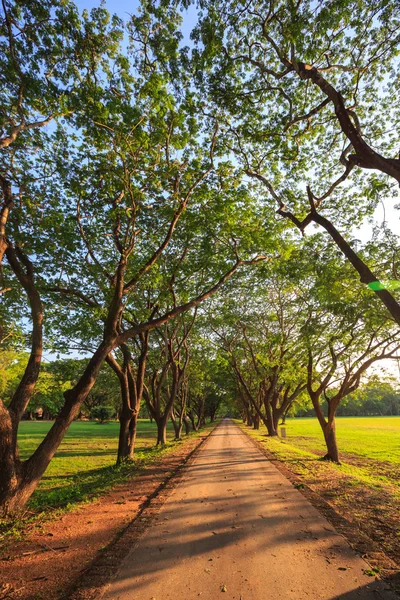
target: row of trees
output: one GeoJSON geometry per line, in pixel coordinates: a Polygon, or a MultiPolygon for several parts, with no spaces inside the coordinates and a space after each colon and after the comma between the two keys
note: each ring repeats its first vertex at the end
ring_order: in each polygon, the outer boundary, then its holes
{"type": "MultiPolygon", "coordinates": [[[[383,382],[372,377],[353,393],[349,394],[338,407],[337,414],[339,416],[400,416],[400,391],[391,384],[390,380],[383,382]]],[[[313,411],[312,406],[300,406],[295,408],[296,416],[313,416],[313,411]]],[[[324,412],[327,411],[327,405],[323,406],[324,412]]]]}
{"type": "MultiPolygon", "coordinates": [[[[335,436],[335,415],[342,399],[355,391],[368,367],[380,359],[397,357],[400,305],[386,280],[398,279],[398,241],[385,226],[369,244],[356,250],[350,231],[384,199],[392,199],[400,179],[400,163],[393,128],[399,117],[394,93],[400,76],[396,50],[399,37],[398,2],[382,0],[368,8],[361,0],[326,0],[322,3],[267,0],[256,7],[242,1],[201,2],[189,49],[182,45],[182,16],[178,2],[142,2],[137,13],[124,22],[101,7],[81,14],[69,0],[3,1],[1,20],[0,254],[1,270],[0,341],[5,352],[30,351],[11,399],[0,402],[0,505],[5,513],[20,508],[29,499],[73,419],[79,415],[105,365],[113,372],[121,398],[118,461],[133,456],[137,419],[143,399],[158,426],[158,442],[164,443],[166,422],[172,415],[178,436],[191,411],[201,423],[205,388],[211,380],[211,394],[237,392],[256,420],[261,418],[274,436],[278,419],[306,393],[312,402],[333,460],[339,459],[335,436]],[[83,369],[70,379],[51,430],[29,459],[21,462],[18,453],[18,424],[38,389],[44,347],[56,351],[82,351],[86,357],[83,369]],[[315,233],[312,224],[322,227],[324,234],[315,233]],[[297,234],[311,228],[307,239],[297,234]],[[323,414],[322,399],[328,406],[328,415],[323,414]]],[[[181,8],[195,12],[186,2],[181,8]]]]}
{"type": "Polygon", "coordinates": [[[353,286],[351,271],[316,235],[308,240],[312,245],[313,253],[294,253],[268,276],[268,287],[261,287],[255,278],[248,280],[253,289],[251,295],[245,288],[238,304],[236,290],[234,299],[228,297],[223,309],[212,316],[214,337],[231,370],[237,391],[236,395],[242,405],[247,422],[258,428],[261,420],[271,436],[277,435],[279,422],[288,415],[307,410],[311,404],[321,426],[327,448],[326,458],[338,462],[339,454],[336,438],[335,416],[342,413],[341,406],[346,397],[355,393],[371,367],[385,359],[391,364],[400,354],[400,331],[367,289],[353,286]]]}
{"type": "MultiPolygon", "coordinates": [[[[263,259],[254,251],[260,247],[248,234],[255,215],[255,202],[240,181],[228,187],[229,173],[224,178],[224,165],[218,164],[218,121],[205,115],[190,88],[178,51],[180,16],[174,8],[165,6],[148,10],[146,6],[125,25],[101,7],[81,16],[72,2],[4,2],[2,20],[2,108],[3,129],[1,166],[3,199],[0,236],[2,240],[2,336],[5,346],[30,343],[30,357],[9,405],[0,402],[0,503],[8,512],[24,504],[34,490],[70,424],[89,395],[105,360],[118,371],[122,394],[120,457],[132,452],[136,418],[143,391],[143,367],[147,357],[149,333],[199,305],[218,290],[240,268],[263,259]],[[19,461],[17,441],[18,424],[32,397],[39,376],[44,342],[59,350],[78,348],[90,356],[80,377],[64,393],[64,403],[46,437],[27,461],[19,461]],[[234,215],[238,205],[249,207],[248,227],[239,227],[234,215]],[[133,373],[130,355],[140,348],[138,369],[133,373]],[[237,245],[230,242],[232,235],[240,244],[240,256],[237,245]]],[[[174,346],[169,369],[176,369],[174,346]]]]}

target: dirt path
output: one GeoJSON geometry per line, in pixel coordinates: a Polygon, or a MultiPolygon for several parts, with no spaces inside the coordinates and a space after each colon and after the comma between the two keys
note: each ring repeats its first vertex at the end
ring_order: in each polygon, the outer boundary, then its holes
{"type": "Polygon", "coordinates": [[[223,592],[222,598],[241,600],[293,599],[298,600],[373,600],[398,598],[380,581],[376,581],[365,573],[370,567],[329,524],[231,421],[225,420],[208,439],[176,488],[171,494],[155,519],[123,563],[120,572],[103,597],[107,600],[214,600],[223,592]]]}

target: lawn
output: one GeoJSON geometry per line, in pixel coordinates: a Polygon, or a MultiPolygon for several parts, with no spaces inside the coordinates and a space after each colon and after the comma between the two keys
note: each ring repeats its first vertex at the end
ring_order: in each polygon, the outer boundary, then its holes
{"type": "MultiPolygon", "coordinates": [[[[39,509],[47,507],[64,507],[69,504],[88,499],[126,478],[132,471],[132,465],[115,468],[118,439],[119,423],[113,422],[102,424],[95,422],[73,422],[30,502],[30,508],[39,509]]],[[[156,437],[156,424],[146,420],[139,420],[134,470],[159,456],[161,452],[170,450],[174,445],[169,445],[163,450],[155,447],[156,437]]],[[[19,446],[22,459],[29,457],[51,427],[52,422],[23,421],[19,429],[19,446]]],[[[174,435],[169,425],[168,436],[171,441],[174,435]]]]}
{"type": "MultiPolygon", "coordinates": [[[[144,419],[139,421],[135,454],[134,460],[116,467],[119,425],[116,421],[103,424],[96,422],[73,422],[28,504],[24,513],[13,518],[0,519],[0,547],[29,534],[33,527],[40,527],[46,520],[59,517],[62,513],[74,509],[78,504],[92,501],[115,486],[138,474],[138,472],[161,456],[176,449],[179,442],[172,441],[174,437],[172,423],[167,426],[167,445],[163,447],[156,447],[157,431],[156,424],[144,419]]],[[[52,426],[52,422],[24,421],[20,425],[18,439],[21,459],[25,459],[30,456],[52,426]]],[[[206,426],[201,433],[208,432],[216,425],[213,423],[206,426]]],[[[189,438],[200,434],[192,432],[189,438]]]]}
{"type": "MultiPolygon", "coordinates": [[[[341,453],[354,455],[379,461],[389,462],[393,464],[400,464],[400,416],[391,416],[387,417],[337,417],[337,436],[339,449],[341,453]]],[[[298,448],[318,454],[326,451],[321,428],[315,418],[297,418],[287,420],[286,428],[287,442],[298,448]]]]}

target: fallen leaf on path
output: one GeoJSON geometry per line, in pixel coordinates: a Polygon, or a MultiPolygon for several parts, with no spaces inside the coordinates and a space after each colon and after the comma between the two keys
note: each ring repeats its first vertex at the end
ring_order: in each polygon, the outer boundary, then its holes
{"type": "Polygon", "coordinates": [[[221,587],[221,592],[227,592],[227,588],[225,584],[224,583],[221,587]]]}

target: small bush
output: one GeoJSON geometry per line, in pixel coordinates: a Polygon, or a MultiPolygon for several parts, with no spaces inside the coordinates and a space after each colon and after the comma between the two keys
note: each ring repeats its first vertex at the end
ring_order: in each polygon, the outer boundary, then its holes
{"type": "Polygon", "coordinates": [[[104,423],[109,420],[114,416],[115,411],[113,407],[109,406],[97,406],[99,407],[94,407],[91,412],[91,414],[92,418],[100,420],[101,423],[104,423]]]}

